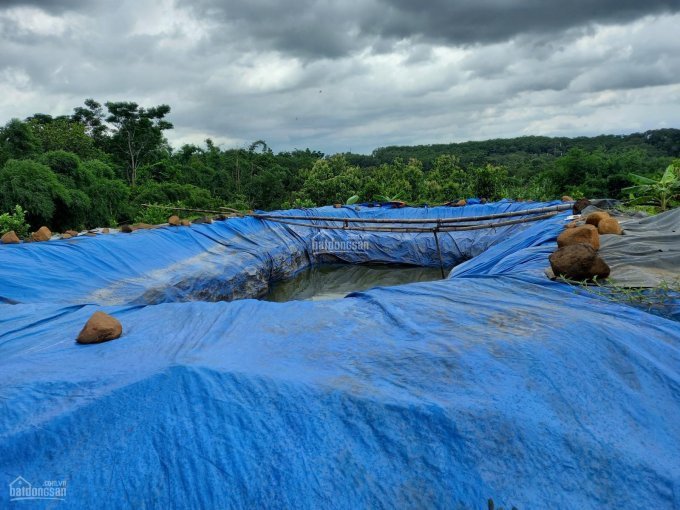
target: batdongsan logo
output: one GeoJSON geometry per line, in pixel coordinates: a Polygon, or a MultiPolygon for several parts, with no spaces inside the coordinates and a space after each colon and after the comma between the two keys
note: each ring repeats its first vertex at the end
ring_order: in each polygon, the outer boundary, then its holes
{"type": "Polygon", "coordinates": [[[33,500],[64,500],[66,496],[66,480],[46,480],[39,486],[35,486],[20,475],[15,479],[9,483],[9,489],[10,501],[33,500]]]}
{"type": "Polygon", "coordinates": [[[332,254],[367,251],[370,246],[369,242],[360,238],[356,239],[340,239],[334,238],[323,233],[318,233],[312,239],[311,246],[313,254],[332,254]]]}

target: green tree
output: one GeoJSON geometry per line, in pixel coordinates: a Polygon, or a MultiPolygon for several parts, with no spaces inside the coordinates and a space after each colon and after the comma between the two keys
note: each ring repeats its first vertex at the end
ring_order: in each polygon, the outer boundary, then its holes
{"type": "Polygon", "coordinates": [[[39,143],[29,124],[20,120],[15,118],[10,120],[7,124],[0,129],[0,164],[4,164],[8,159],[23,159],[31,157],[39,151],[39,143]]]}
{"type": "Polygon", "coordinates": [[[477,197],[495,200],[503,198],[506,194],[508,183],[508,175],[506,170],[502,167],[487,164],[483,167],[477,168],[474,171],[472,194],[477,197]]]}
{"type": "Polygon", "coordinates": [[[79,157],[75,154],[68,152],[59,150],[57,151],[50,151],[45,153],[40,156],[39,161],[47,166],[55,173],[56,173],[67,188],[81,189],[91,184],[95,178],[89,167],[82,165],[79,157]]]}
{"type": "Polygon", "coordinates": [[[9,211],[17,204],[27,211],[28,222],[33,225],[52,224],[53,217],[58,206],[70,204],[70,195],[55,173],[47,166],[31,160],[9,160],[0,170],[0,210],[9,211]]]}
{"type": "Polygon", "coordinates": [[[38,141],[41,152],[45,152],[61,150],[75,154],[82,159],[99,158],[105,158],[105,153],[96,146],[93,138],[87,133],[84,125],[67,117],[60,117],[54,118],[44,114],[36,114],[26,120],[38,141]]]}
{"type": "Polygon", "coordinates": [[[140,166],[151,163],[166,143],[162,131],[170,129],[174,126],[163,118],[171,111],[169,105],[161,105],[146,109],[133,102],[107,102],[106,106],[109,113],[105,121],[113,126],[110,142],[111,151],[116,159],[124,166],[127,179],[131,186],[135,186],[137,182],[137,174],[140,166]]]}
{"type": "Polygon", "coordinates": [[[426,203],[442,203],[469,196],[470,194],[471,185],[468,175],[460,165],[459,159],[455,155],[445,154],[437,157],[433,164],[432,169],[424,175],[422,186],[421,197],[426,203]]]}
{"type": "Polygon", "coordinates": [[[332,203],[345,203],[347,198],[357,193],[361,186],[361,171],[356,167],[349,165],[342,155],[316,160],[311,168],[304,173],[305,180],[301,190],[296,197],[304,203],[313,203],[319,205],[326,205],[332,203]]]}
{"type": "Polygon", "coordinates": [[[102,105],[93,99],[89,98],[84,101],[85,107],[74,107],[74,113],[71,117],[71,119],[82,126],[88,136],[90,136],[94,143],[101,147],[105,146],[105,141],[108,129],[105,123],[105,115],[102,105]]]}

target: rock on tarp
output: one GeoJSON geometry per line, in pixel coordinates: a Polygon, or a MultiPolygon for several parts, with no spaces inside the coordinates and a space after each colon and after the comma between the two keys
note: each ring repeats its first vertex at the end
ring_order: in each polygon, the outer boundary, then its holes
{"type": "MultiPolygon", "coordinates": [[[[84,240],[0,247],[0,294],[7,303],[0,307],[0,478],[8,484],[20,476],[36,486],[47,480],[66,480],[65,505],[70,508],[229,507],[306,508],[411,507],[484,508],[488,498],[507,508],[677,508],[680,491],[680,334],[677,322],[546,279],[543,273],[567,214],[544,221],[496,231],[473,231],[442,235],[448,262],[462,262],[446,280],[359,292],[341,300],[277,303],[258,301],[200,302],[200,291],[229,294],[240,283],[246,291],[257,290],[256,280],[231,271],[258,275],[281,263],[292,269],[317,258],[303,229],[244,219],[182,229],[165,229],[84,240]],[[120,319],[125,334],[114,342],[83,346],[73,342],[84,323],[98,309],[120,319]],[[44,270],[41,282],[33,280],[39,265],[44,270]]],[[[341,255],[351,262],[372,259],[438,264],[431,235],[371,234],[368,249],[341,255]]],[[[336,214],[410,217],[476,215],[520,206],[504,202],[451,209],[337,210],[336,214]]],[[[9,491],[0,491],[0,506],[8,506],[9,491]]],[[[338,233],[336,240],[356,240],[351,233],[338,233]]],[[[304,214],[334,214],[326,208],[304,214]]]]}

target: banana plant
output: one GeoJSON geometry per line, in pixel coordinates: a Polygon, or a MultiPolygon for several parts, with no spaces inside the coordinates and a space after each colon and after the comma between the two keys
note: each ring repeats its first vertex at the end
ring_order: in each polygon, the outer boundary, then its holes
{"type": "Polygon", "coordinates": [[[402,194],[401,192],[391,197],[384,195],[376,195],[375,197],[378,201],[390,203],[388,202],[396,202],[402,194]]]}
{"type": "Polygon", "coordinates": [[[639,205],[641,204],[658,206],[662,212],[665,211],[673,200],[680,198],[680,166],[671,164],[666,169],[661,178],[656,180],[651,178],[630,173],[628,177],[635,185],[627,188],[623,188],[622,191],[631,193],[629,203],[633,205],[639,205]]]}

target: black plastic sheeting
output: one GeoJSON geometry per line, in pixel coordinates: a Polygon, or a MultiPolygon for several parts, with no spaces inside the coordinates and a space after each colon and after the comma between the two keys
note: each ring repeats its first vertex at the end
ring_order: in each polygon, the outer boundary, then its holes
{"type": "Polygon", "coordinates": [[[600,254],[612,269],[612,284],[628,287],[652,287],[667,286],[680,290],[680,208],[665,213],[640,219],[623,216],[616,217],[625,231],[623,236],[609,235],[601,236],[600,254]]]}

